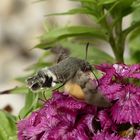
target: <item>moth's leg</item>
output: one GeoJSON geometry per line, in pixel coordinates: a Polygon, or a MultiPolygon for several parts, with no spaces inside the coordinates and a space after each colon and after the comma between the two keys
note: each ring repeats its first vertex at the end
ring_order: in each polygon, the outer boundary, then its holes
{"type": "Polygon", "coordinates": [[[55,91],[64,86],[67,82],[71,80],[71,73],[68,78],[65,80],[64,76],[62,79],[63,79],[62,83],[63,84],[58,87],[52,90],[55,91]]]}
{"type": "Polygon", "coordinates": [[[58,87],[52,90],[55,91],[56,91],[60,88],[64,86],[66,82],[64,83],[58,87]]]}

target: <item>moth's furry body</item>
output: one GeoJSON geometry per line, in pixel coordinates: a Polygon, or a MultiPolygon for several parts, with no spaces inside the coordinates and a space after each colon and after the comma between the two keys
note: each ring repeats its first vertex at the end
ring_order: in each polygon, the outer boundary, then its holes
{"type": "MultiPolygon", "coordinates": [[[[110,104],[106,98],[100,93],[98,91],[97,84],[92,81],[89,75],[90,74],[92,70],[92,67],[87,61],[73,57],[69,57],[61,61],[57,64],[48,68],[41,69],[36,75],[28,79],[28,84],[31,89],[36,90],[40,88],[47,87],[51,87],[55,85],[57,83],[67,84],[68,83],[74,83],[77,87],[79,86],[83,92],[80,92],[85,95],[82,95],[87,103],[92,104],[98,106],[105,107],[110,106],[110,104]]],[[[70,90],[69,92],[71,92],[70,90]]]]}
{"type": "Polygon", "coordinates": [[[78,70],[87,71],[91,71],[92,69],[91,65],[86,61],[84,60],[73,57],[69,57],[61,61],[55,65],[52,66],[48,68],[44,68],[39,71],[36,75],[32,77],[27,80],[28,84],[31,89],[36,90],[42,87],[50,87],[54,85],[56,84],[54,83],[65,83],[69,80],[73,78],[78,70]]]}
{"type": "Polygon", "coordinates": [[[84,60],[72,57],[69,57],[65,59],[64,60],[59,62],[59,63],[53,66],[48,68],[48,70],[49,70],[56,75],[57,81],[59,82],[64,83],[73,78],[78,70],[87,71],[91,70],[89,71],[93,70],[92,69],[91,65],[86,61],[84,60]]]}

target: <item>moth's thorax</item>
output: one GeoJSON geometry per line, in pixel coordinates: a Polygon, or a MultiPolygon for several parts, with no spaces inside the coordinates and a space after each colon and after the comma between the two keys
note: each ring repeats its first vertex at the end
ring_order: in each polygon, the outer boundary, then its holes
{"type": "Polygon", "coordinates": [[[69,80],[74,77],[77,71],[80,70],[84,71],[91,70],[91,66],[87,61],[80,59],[72,57],[69,57],[67,58],[55,65],[51,67],[49,67],[49,69],[57,78],[58,82],[62,82],[62,83],[69,80]]]}

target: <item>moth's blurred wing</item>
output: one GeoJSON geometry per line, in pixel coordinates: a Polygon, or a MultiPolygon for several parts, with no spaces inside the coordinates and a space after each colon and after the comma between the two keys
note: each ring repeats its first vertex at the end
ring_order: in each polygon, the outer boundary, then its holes
{"type": "Polygon", "coordinates": [[[94,92],[84,91],[85,95],[85,101],[90,104],[94,105],[98,107],[107,107],[111,106],[111,104],[104,96],[97,92],[93,93],[94,92]]]}
{"type": "Polygon", "coordinates": [[[99,89],[97,89],[92,85],[94,84],[93,81],[89,80],[86,84],[85,89],[84,87],[83,91],[85,95],[85,101],[90,104],[92,104],[99,107],[107,107],[111,106],[111,103],[106,99],[104,95],[101,94],[98,90],[99,89]]]}

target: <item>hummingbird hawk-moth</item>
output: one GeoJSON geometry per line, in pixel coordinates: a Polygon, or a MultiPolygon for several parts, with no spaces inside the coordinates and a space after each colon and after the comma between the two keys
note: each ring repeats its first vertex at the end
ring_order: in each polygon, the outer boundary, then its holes
{"type": "Polygon", "coordinates": [[[50,67],[39,70],[34,76],[27,79],[28,85],[32,90],[36,90],[47,87],[53,87],[57,84],[55,83],[62,83],[65,87],[65,91],[71,93],[69,94],[79,99],[81,99],[90,104],[92,104],[101,107],[107,107],[111,105],[111,103],[100,93],[98,89],[98,85],[95,79],[93,81],[91,77],[92,76],[90,76],[93,70],[92,66],[85,60],[80,59],[75,57],[67,57],[56,64],[50,67]]]}

